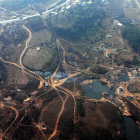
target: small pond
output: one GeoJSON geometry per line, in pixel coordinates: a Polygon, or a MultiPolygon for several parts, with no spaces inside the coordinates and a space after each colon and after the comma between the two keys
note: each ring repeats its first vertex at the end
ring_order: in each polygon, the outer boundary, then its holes
{"type": "Polygon", "coordinates": [[[108,92],[109,95],[114,95],[114,91],[109,89],[109,88],[106,84],[104,85],[99,81],[98,81],[85,85],[82,86],[85,92],[87,97],[90,98],[101,99],[103,97],[102,93],[104,92],[108,92]]]}
{"type": "Polygon", "coordinates": [[[126,74],[124,74],[120,76],[119,77],[117,80],[117,81],[122,82],[126,82],[130,80],[129,76],[126,74]]]}
{"type": "Polygon", "coordinates": [[[13,104],[8,103],[4,103],[5,106],[13,106],[13,104]]]}

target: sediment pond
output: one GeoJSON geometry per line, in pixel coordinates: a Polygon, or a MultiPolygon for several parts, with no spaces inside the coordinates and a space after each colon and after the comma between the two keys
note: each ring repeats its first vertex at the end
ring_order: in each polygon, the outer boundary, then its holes
{"type": "Polygon", "coordinates": [[[103,84],[99,81],[97,81],[86,85],[84,85],[82,86],[85,92],[87,97],[90,98],[101,99],[103,97],[102,93],[105,92],[107,92],[109,97],[109,95],[114,95],[114,91],[109,89],[110,88],[106,85],[108,84],[103,84]]]}

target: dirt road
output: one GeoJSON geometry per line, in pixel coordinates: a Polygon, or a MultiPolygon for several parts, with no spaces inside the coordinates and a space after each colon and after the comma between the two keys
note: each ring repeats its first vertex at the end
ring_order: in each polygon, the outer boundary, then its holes
{"type": "Polygon", "coordinates": [[[9,106],[5,106],[3,107],[9,108],[15,111],[16,115],[14,120],[10,125],[5,131],[2,135],[0,140],[2,140],[3,137],[6,133],[11,127],[15,122],[17,119],[19,115],[18,110],[16,108],[9,106]]]}

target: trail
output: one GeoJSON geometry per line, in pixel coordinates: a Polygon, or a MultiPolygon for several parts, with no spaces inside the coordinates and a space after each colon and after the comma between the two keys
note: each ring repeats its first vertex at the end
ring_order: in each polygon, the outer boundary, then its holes
{"type": "Polygon", "coordinates": [[[39,77],[41,81],[45,82],[46,83],[47,83],[41,76],[36,73],[33,72],[24,67],[23,63],[22,62],[23,57],[29,45],[29,43],[32,37],[31,31],[25,26],[23,25],[24,28],[28,31],[29,35],[28,40],[27,38],[25,47],[20,56],[19,62],[21,66],[22,69],[27,71],[39,77]]]}
{"type": "Polygon", "coordinates": [[[57,45],[61,47],[63,51],[63,63],[69,67],[75,70],[81,70],[78,68],[74,67],[67,64],[65,58],[66,53],[64,48],[58,39],[56,41],[57,45]]]}
{"type": "Polygon", "coordinates": [[[14,120],[10,125],[5,131],[2,135],[1,138],[1,140],[2,140],[3,137],[10,128],[15,122],[17,119],[19,115],[18,110],[16,108],[9,106],[3,106],[9,108],[15,111],[16,115],[14,120]]]}
{"type": "Polygon", "coordinates": [[[21,121],[23,121],[23,120],[25,117],[27,113],[27,109],[26,108],[25,113],[24,115],[18,123],[17,129],[13,132],[11,137],[11,139],[17,130],[19,126],[21,121]]]}
{"type": "Polygon", "coordinates": [[[27,27],[23,25],[24,28],[28,31],[29,35],[28,39],[27,39],[25,47],[20,56],[19,63],[20,61],[21,68],[25,68],[22,63],[22,59],[28,47],[28,45],[32,37],[32,35],[30,31],[27,27]]]}
{"type": "Polygon", "coordinates": [[[32,36],[30,31],[27,27],[23,25],[24,28],[28,31],[29,35],[28,39],[27,39],[25,47],[20,56],[19,61],[20,65],[17,64],[13,62],[9,62],[4,60],[4,59],[0,57],[0,61],[1,60],[5,63],[15,65],[17,67],[22,69],[23,71],[24,72],[25,72],[29,75],[31,76],[30,73],[32,73],[32,74],[37,76],[37,78],[38,76],[40,80],[46,83],[46,81],[39,75],[38,74],[31,71],[24,67],[23,63],[22,62],[23,57],[27,49],[32,36]],[[25,69],[26,71],[24,71],[25,69]]]}
{"type": "MultiPolygon", "coordinates": [[[[20,66],[17,64],[13,62],[6,61],[1,57],[0,56],[0,60],[4,63],[13,65],[21,69],[22,69],[21,66],[20,66]]],[[[25,71],[24,70],[25,73],[38,80],[40,80],[40,78],[37,78],[30,74],[29,72],[25,71]]],[[[36,74],[34,73],[33,73],[34,75],[36,74]]]]}
{"type": "Polygon", "coordinates": [[[49,136],[48,140],[50,140],[56,135],[59,122],[61,116],[64,110],[66,101],[67,101],[68,97],[67,93],[66,92],[62,90],[57,90],[59,89],[55,88],[61,99],[62,103],[62,107],[58,115],[55,127],[53,133],[49,136]],[[66,97],[64,101],[62,97],[62,96],[58,93],[61,92],[65,93],[66,97]]]}
{"type": "Polygon", "coordinates": [[[54,100],[48,104],[42,111],[39,119],[39,123],[41,123],[41,119],[43,115],[44,111],[46,111],[49,106],[54,102],[54,100]]]}
{"type": "Polygon", "coordinates": [[[25,114],[24,115],[18,123],[18,127],[21,121],[22,122],[25,117],[27,114],[27,109],[25,109],[25,114]]]}
{"type": "Polygon", "coordinates": [[[76,121],[76,106],[77,106],[75,97],[73,92],[61,86],[58,87],[63,90],[68,92],[72,97],[74,101],[74,125],[76,121]]]}
{"type": "Polygon", "coordinates": [[[124,48],[124,44],[123,40],[120,29],[119,32],[121,38],[122,48],[123,49],[124,48]]]}

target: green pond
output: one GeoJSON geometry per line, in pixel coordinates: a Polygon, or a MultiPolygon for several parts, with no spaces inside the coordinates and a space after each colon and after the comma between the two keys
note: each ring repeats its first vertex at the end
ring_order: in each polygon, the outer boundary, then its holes
{"type": "Polygon", "coordinates": [[[119,76],[117,80],[119,82],[125,82],[130,80],[129,76],[126,74],[122,74],[124,75],[119,76]]]}
{"type": "Polygon", "coordinates": [[[110,96],[111,95],[114,95],[114,91],[109,89],[109,88],[106,84],[104,85],[99,81],[98,81],[85,85],[82,86],[85,92],[87,97],[90,98],[101,99],[103,95],[101,94],[104,92],[108,92],[110,96]]]}

